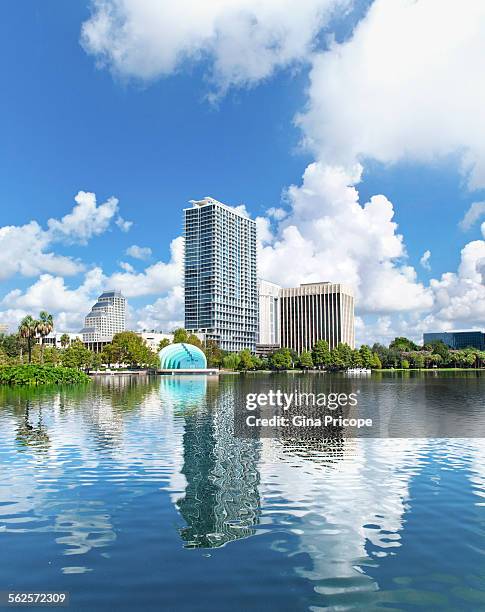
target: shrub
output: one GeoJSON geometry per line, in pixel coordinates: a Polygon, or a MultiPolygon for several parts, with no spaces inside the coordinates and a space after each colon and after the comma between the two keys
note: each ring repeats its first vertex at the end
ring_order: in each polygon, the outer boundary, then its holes
{"type": "Polygon", "coordinates": [[[4,366],[0,367],[0,384],[17,385],[32,385],[55,384],[72,384],[89,382],[89,378],[85,373],[73,368],[59,366],[45,365],[28,364],[26,365],[20,365],[4,366]]]}

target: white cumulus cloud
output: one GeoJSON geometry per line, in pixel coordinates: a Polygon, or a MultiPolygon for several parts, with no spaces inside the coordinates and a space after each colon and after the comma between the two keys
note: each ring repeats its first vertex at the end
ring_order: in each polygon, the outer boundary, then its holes
{"type": "Polygon", "coordinates": [[[479,219],[485,215],[485,202],[473,202],[465,214],[459,225],[463,231],[469,230],[479,219]]]}
{"type": "Polygon", "coordinates": [[[60,219],[50,218],[47,223],[47,229],[43,228],[37,221],[33,220],[23,225],[0,226],[0,280],[19,274],[25,276],[37,276],[44,272],[54,275],[65,276],[74,275],[84,270],[85,266],[81,262],[69,257],[53,252],[53,245],[58,242],[87,244],[89,239],[106,231],[118,210],[118,199],[110,198],[104,203],[97,206],[95,194],[79,191],[75,198],[76,203],[72,210],[60,219]]]}
{"type": "Polygon", "coordinates": [[[182,281],[183,267],[183,237],[178,237],[171,242],[171,257],[168,263],[159,261],[149,266],[143,271],[138,273],[129,271],[121,272],[117,272],[106,278],[107,285],[122,292],[127,297],[134,297],[164,293],[176,285],[180,285],[182,281]]]}
{"type": "Polygon", "coordinates": [[[141,247],[137,245],[132,245],[126,249],[126,254],[136,259],[144,260],[149,259],[152,253],[151,248],[147,247],[141,247]]]}
{"type": "Polygon", "coordinates": [[[9,324],[14,330],[21,318],[27,314],[35,314],[44,309],[54,314],[56,330],[78,331],[82,326],[84,317],[89,311],[95,296],[102,290],[104,278],[101,269],[95,268],[86,273],[82,282],[77,288],[70,288],[62,277],[49,274],[42,274],[37,280],[24,291],[17,289],[10,291],[1,302],[0,320],[9,324]]]}
{"type": "Polygon", "coordinates": [[[49,219],[48,224],[49,232],[53,241],[64,241],[68,243],[75,243],[86,244],[91,237],[104,233],[108,228],[118,211],[118,200],[113,197],[109,198],[104,204],[97,205],[95,193],[79,191],[75,198],[76,204],[70,213],[66,214],[62,219],[49,219]]]}
{"type": "Polygon", "coordinates": [[[76,274],[83,269],[83,265],[69,257],[64,256],[48,251],[51,244],[51,237],[35,220],[21,226],[8,226],[0,227],[0,280],[6,279],[16,274],[20,274],[24,276],[35,276],[45,271],[54,274],[59,274],[64,276],[76,274]]]}
{"type": "Polygon", "coordinates": [[[196,0],[180,0],[173,2],[166,0],[91,0],[92,15],[82,26],[81,41],[87,52],[95,56],[99,64],[107,66],[118,75],[148,80],[171,74],[186,63],[208,60],[211,64],[212,77],[222,91],[232,85],[238,86],[252,84],[271,75],[276,69],[307,60],[314,46],[317,35],[329,21],[337,8],[343,10],[350,4],[350,0],[306,0],[297,4],[292,0],[211,0],[204,2],[196,0]]]}
{"type": "Polygon", "coordinates": [[[366,203],[360,205],[358,192],[355,186],[360,180],[361,168],[357,165],[350,174],[342,168],[313,163],[306,169],[301,186],[291,186],[288,191],[288,200],[291,205],[291,212],[279,225],[272,242],[261,247],[259,261],[260,273],[263,277],[287,286],[297,285],[303,282],[328,281],[346,283],[354,289],[360,313],[369,312],[388,313],[412,310],[425,310],[432,305],[431,293],[418,281],[415,269],[406,264],[406,252],[403,238],[397,231],[392,203],[383,195],[375,195],[366,203]]]}
{"type": "Polygon", "coordinates": [[[470,188],[485,187],[485,122],[481,121],[485,96],[485,79],[482,60],[485,55],[485,3],[481,0],[388,0],[375,0],[350,39],[314,56],[310,78],[308,107],[299,119],[306,141],[318,158],[328,163],[348,165],[365,158],[372,158],[385,163],[409,159],[427,162],[452,154],[459,155],[470,188]]]}
{"type": "Polygon", "coordinates": [[[153,329],[165,332],[170,332],[179,327],[184,327],[184,291],[182,285],[176,285],[164,296],[159,298],[153,303],[145,306],[137,310],[133,317],[134,323],[137,329],[153,329]]]}
{"type": "Polygon", "coordinates": [[[427,270],[431,270],[430,260],[431,256],[431,252],[430,250],[426,250],[420,259],[420,264],[423,268],[427,270]]]}

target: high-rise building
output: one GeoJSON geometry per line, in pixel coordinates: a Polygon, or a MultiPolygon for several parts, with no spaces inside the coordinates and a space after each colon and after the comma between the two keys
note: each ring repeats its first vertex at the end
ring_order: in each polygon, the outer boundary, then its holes
{"type": "Polygon", "coordinates": [[[97,301],[93,306],[90,312],[85,318],[85,325],[81,332],[83,336],[83,342],[90,348],[94,350],[101,348],[103,344],[111,342],[115,334],[126,330],[126,298],[118,291],[105,291],[99,296],[97,301]]]}
{"type": "Polygon", "coordinates": [[[199,201],[192,201],[192,207],[184,210],[185,262],[185,328],[191,331],[205,333],[207,340],[215,340],[223,350],[236,352],[246,348],[255,350],[258,324],[258,306],[256,260],[256,223],[241,212],[208,197],[199,201]]]}
{"type": "Polygon", "coordinates": [[[280,299],[281,287],[274,283],[260,279],[258,283],[259,315],[258,337],[256,351],[259,355],[265,355],[272,352],[280,346],[280,299]]]}
{"type": "Polygon", "coordinates": [[[342,343],[348,344],[351,348],[355,348],[354,317],[354,298],[351,289],[341,284],[335,284],[328,282],[302,284],[295,288],[282,288],[280,294],[280,345],[292,349],[299,353],[305,350],[311,350],[317,340],[326,340],[331,349],[342,343]]]}

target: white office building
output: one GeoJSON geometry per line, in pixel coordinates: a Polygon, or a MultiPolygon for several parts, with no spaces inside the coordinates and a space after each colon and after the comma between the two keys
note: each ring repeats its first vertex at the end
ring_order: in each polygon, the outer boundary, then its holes
{"type": "Polygon", "coordinates": [[[126,298],[118,291],[106,291],[101,294],[89,313],[85,318],[85,326],[81,331],[84,343],[93,350],[97,350],[101,349],[103,345],[112,341],[114,335],[126,330],[126,298]]]}
{"type": "Polygon", "coordinates": [[[185,262],[185,329],[205,334],[207,339],[216,341],[222,350],[236,352],[246,348],[255,350],[258,328],[258,305],[256,259],[256,224],[247,215],[212,198],[207,197],[199,201],[192,201],[192,207],[184,210],[185,262]]]}
{"type": "Polygon", "coordinates": [[[47,346],[58,348],[65,348],[70,345],[77,340],[79,341],[83,341],[83,333],[63,332],[54,332],[54,331],[43,337],[41,339],[40,335],[35,341],[39,344],[41,343],[47,346]],[[64,347],[62,339],[66,339],[67,336],[67,343],[64,347]]]}
{"type": "Polygon", "coordinates": [[[259,315],[259,320],[257,350],[258,353],[264,353],[272,350],[278,348],[280,340],[280,299],[281,287],[274,283],[260,279],[258,283],[259,315]]]}

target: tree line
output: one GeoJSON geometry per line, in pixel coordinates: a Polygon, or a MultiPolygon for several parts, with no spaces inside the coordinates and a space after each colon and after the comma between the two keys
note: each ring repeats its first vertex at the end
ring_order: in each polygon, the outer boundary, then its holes
{"type": "Polygon", "coordinates": [[[456,350],[452,349],[441,341],[437,340],[421,346],[404,337],[396,337],[387,347],[377,343],[373,345],[372,351],[378,355],[383,368],[402,369],[416,368],[420,369],[427,368],[482,368],[485,362],[485,351],[472,347],[456,350]]]}
{"type": "MultiPolygon", "coordinates": [[[[174,342],[185,342],[196,345],[203,350],[207,358],[209,367],[215,367],[233,370],[270,370],[311,369],[344,370],[351,368],[383,369],[425,369],[450,367],[455,368],[479,368],[485,366],[485,351],[470,347],[460,350],[452,350],[441,341],[437,341],[421,346],[404,337],[397,337],[387,346],[376,342],[372,347],[364,344],[358,349],[353,349],[346,344],[340,344],[331,350],[325,340],[317,341],[311,351],[304,351],[300,354],[288,348],[277,349],[267,357],[259,357],[246,349],[237,353],[229,353],[220,349],[214,341],[202,342],[194,335],[181,328],[174,331],[174,342]]],[[[159,348],[171,343],[167,340],[163,340],[159,348]]]]}
{"type": "Polygon", "coordinates": [[[121,332],[114,335],[112,342],[104,346],[102,352],[95,352],[87,348],[80,339],[71,340],[68,334],[63,334],[60,339],[61,349],[44,343],[45,337],[54,330],[54,317],[45,311],[41,311],[37,320],[29,314],[21,320],[16,334],[0,334],[0,366],[15,366],[27,364],[61,366],[83,370],[98,369],[105,365],[109,367],[114,364],[123,364],[135,367],[158,368],[158,354],[150,349],[143,339],[134,332],[130,331],[121,332]]]}
{"type": "MultiPolygon", "coordinates": [[[[175,329],[173,343],[184,342],[198,346],[205,354],[208,362],[208,366],[240,371],[253,370],[287,370],[295,368],[302,369],[346,369],[351,367],[372,368],[381,368],[379,357],[366,344],[358,349],[352,349],[346,344],[340,344],[331,350],[327,341],[321,340],[317,341],[311,351],[305,351],[300,354],[288,348],[279,348],[267,357],[260,357],[245,349],[237,353],[229,353],[220,349],[216,342],[211,340],[203,342],[196,336],[183,328],[175,329]]],[[[167,340],[163,340],[159,346],[159,350],[171,343],[167,340]]]]}
{"type": "MultiPolygon", "coordinates": [[[[267,357],[262,357],[252,354],[247,348],[238,353],[229,353],[220,349],[217,343],[211,340],[203,342],[195,335],[182,328],[174,330],[173,344],[182,342],[198,346],[205,353],[209,366],[233,370],[271,370],[312,369],[343,370],[351,368],[384,369],[482,367],[485,363],[485,352],[471,347],[460,350],[452,350],[440,340],[421,346],[404,337],[397,337],[387,346],[377,343],[372,346],[363,345],[358,349],[353,349],[346,344],[340,344],[331,350],[325,340],[318,340],[310,351],[304,351],[300,354],[288,348],[279,348],[267,357]]],[[[60,337],[61,349],[44,343],[44,338],[53,330],[54,322],[52,315],[42,310],[37,319],[29,315],[23,318],[16,334],[0,334],[0,365],[20,365],[26,362],[41,365],[63,366],[83,370],[98,369],[120,364],[136,367],[159,368],[158,353],[152,350],[139,335],[131,331],[117,333],[101,352],[90,351],[79,338],[73,341],[66,333],[60,337]]],[[[171,343],[167,338],[159,343],[158,351],[171,343]]]]}
{"type": "Polygon", "coordinates": [[[309,370],[313,369],[324,370],[340,370],[352,368],[380,368],[381,364],[378,355],[372,352],[368,345],[363,345],[358,349],[353,349],[345,343],[340,344],[331,350],[327,341],[320,340],[315,343],[311,351],[304,351],[299,354],[294,350],[284,347],[276,350],[267,357],[261,357],[254,355],[247,349],[235,354],[226,355],[221,361],[224,368],[242,371],[255,370],[270,370],[279,371],[295,369],[309,370]]]}

